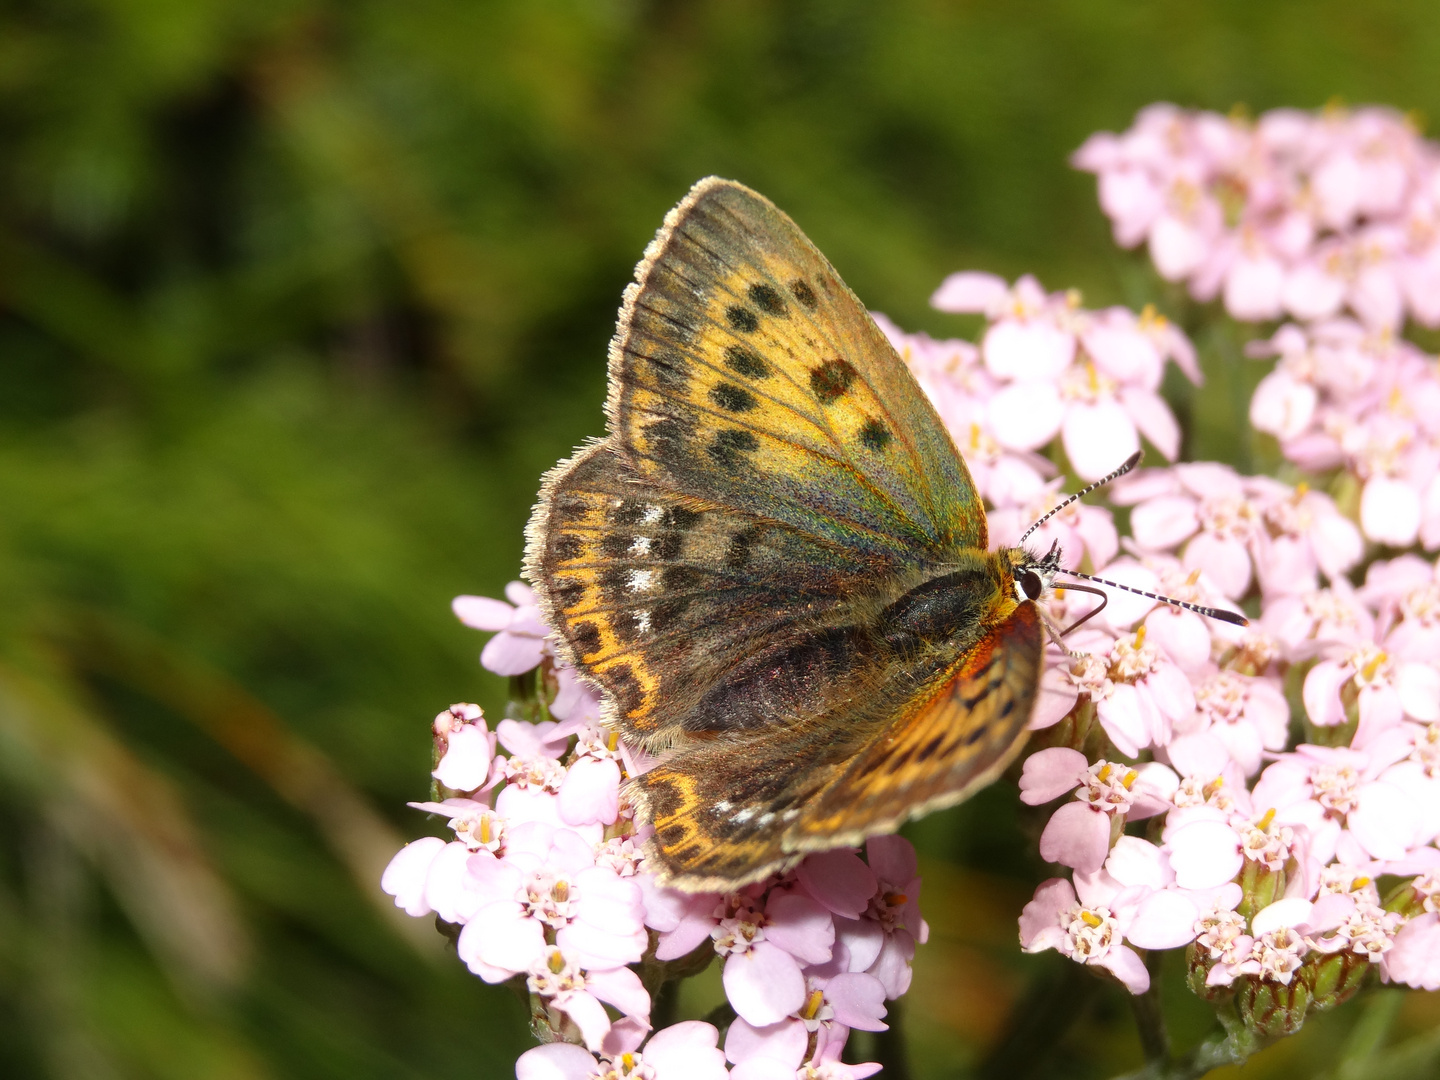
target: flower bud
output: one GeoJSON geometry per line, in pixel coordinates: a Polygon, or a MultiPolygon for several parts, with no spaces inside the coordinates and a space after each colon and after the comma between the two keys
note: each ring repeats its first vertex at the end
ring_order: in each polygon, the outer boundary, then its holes
{"type": "Polygon", "coordinates": [[[1192,943],[1186,947],[1187,972],[1186,977],[1187,986],[1198,997],[1213,1004],[1218,1005],[1229,1000],[1234,996],[1235,988],[1233,984],[1207,985],[1207,977],[1215,962],[1208,957],[1206,950],[1197,948],[1196,944],[1192,943]]]}
{"type": "Polygon", "coordinates": [[[1246,977],[1236,981],[1237,1003],[1241,1019],[1245,1026],[1263,1037],[1272,1038],[1294,1034],[1302,1028],[1311,999],[1310,988],[1303,979],[1296,978],[1285,984],[1266,979],[1246,977]]]}
{"type": "Polygon", "coordinates": [[[1297,977],[1309,986],[1313,1010],[1325,1010],[1343,1003],[1355,995],[1361,987],[1370,968],[1369,960],[1348,950],[1329,955],[1314,953],[1307,958],[1297,977]]]}

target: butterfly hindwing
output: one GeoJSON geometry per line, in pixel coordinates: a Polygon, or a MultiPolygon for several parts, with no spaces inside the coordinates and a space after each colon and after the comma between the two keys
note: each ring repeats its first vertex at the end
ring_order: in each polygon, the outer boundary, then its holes
{"type": "Polygon", "coordinates": [[[645,477],[846,545],[883,553],[899,564],[932,559],[955,546],[985,547],[985,520],[972,480],[932,406],[864,307],[794,223],[768,200],[736,183],[713,178],[700,182],[671,214],[636,272],[611,349],[609,421],[615,437],[645,477]]]}
{"type": "Polygon", "coordinates": [[[921,685],[904,702],[887,701],[883,686],[870,687],[869,700],[881,703],[868,717],[861,705],[847,730],[821,716],[813,726],[771,727],[747,745],[720,739],[638,777],[634,784],[656,830],[651,852],[670,880],[684,889],[726,889],[780,870],[812,851],[859,843],[868,836],[892,830],[908,818],[959,801],[997,776],[1019,752],[1039,680],[1043,643],[1037,609],[1027,600],[991,628],[949,666],[921,685]]]}

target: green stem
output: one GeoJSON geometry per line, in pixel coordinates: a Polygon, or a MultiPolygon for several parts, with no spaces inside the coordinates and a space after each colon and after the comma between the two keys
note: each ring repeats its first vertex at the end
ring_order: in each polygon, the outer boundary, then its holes
{"type": "Polygon", "coordinates": [[[1147,1064],[1168,1064],[1171,1056],[1171,1044],[1160,996],[1160,957],[1158,952],[1152,951],[1146,956],[1146,965],[1150,975],[1150,987],[1142,994],[1132,996],[1131,1000],[1141,1044],[1147,1064]]]}
{"type": "Polygon", "coordinates": [[[874,1045],[876,1058],[882,1066],[881,1075],[890,1080],[909,1080],[911,1074],[909,1058],[904,1032],[904,1013],[902,1009],[902,1000],[898,999],[887,1003],[886,1021],[888,1029],[874,1034],[874,1045]]]}
{"type": "Polygon", "coordinates": [[[730,1024],[738,1017],[730,1003],[726,1001],[715,1007],[703,1020],[716,1028],[720,1037],[719,1042],[722,1047],[730,1024]]]}
{"type": "Polygon", "coordinates": [[[1240,1064],[1267,1045],[1268,1041],[1243,1026],[1232,1012],[1222,1012],[1219,1017],[1226,1030],[1223,1034],[1216,1034],[1180,1057],[1152,1060],[1140,1069],[1114,1080],[1198,1080],[1213,1069],[1228,1065],[1240,1064]]]}

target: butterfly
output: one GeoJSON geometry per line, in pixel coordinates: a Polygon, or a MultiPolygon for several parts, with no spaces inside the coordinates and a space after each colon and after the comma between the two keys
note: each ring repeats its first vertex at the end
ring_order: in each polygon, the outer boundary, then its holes
{"type": "Polygon", "coordinates": [[[604,692],[605,722],[661,762],[630,781],[630,795],[654,829],[646,854],[667,884],[693,891],[730,890],[794,865],[809,852],[856,844],[932,810],[959,802],[996,778],[1022,749],[1042,670],[1045,624],[1038,603],[1058,567],[1058,552],[1039,558],[1020,548],[989,551],[985,511],[965,464],[932,405],[863,305],[794,222],[763,196],[733,181],[712,177],[699,181],[665,219],[627,288],[610,352],[606,434],[548,472],[527,530],[526,570],[565,658],[604,692]]]}

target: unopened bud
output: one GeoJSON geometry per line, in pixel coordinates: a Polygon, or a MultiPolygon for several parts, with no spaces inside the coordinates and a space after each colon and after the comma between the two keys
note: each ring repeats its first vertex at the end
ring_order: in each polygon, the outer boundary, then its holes
{"type": "Polygon", "coordinates": [[[1311,998],[1311,991],[1305,980],[1293,977],[1289,984],[1248,977],[1237,981],[1237,1004],[1242,1021],[1247,1027],[1264,1037],[1271,1038],[1294,1034],[1302,1028],[1311,998]]]}

